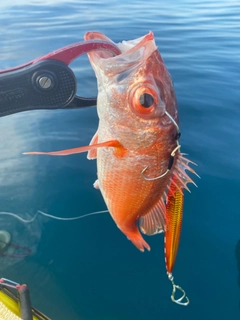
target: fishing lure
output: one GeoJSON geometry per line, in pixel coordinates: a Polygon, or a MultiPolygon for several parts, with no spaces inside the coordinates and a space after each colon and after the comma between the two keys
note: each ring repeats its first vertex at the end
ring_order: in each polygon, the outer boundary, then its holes
{"type": "Polygon", "coordinates": [[[184,290],[179,286],[174,283],[174,279],[172,273],[173,268],[175,263],[179,245],[182,223],[184,196],[183,192],[177,184],[177,180],[174,176],[170,185],[167,198],[166,209],[166,216],[168,227],[164,235],[164,244],[165,260],[168,278],[172,283],[173,287],[173,291],[171,297],[172,301],[185,306],[189,304],[189,300],[184,290]],[[180,298],[176,299],[175,296],[177,288],[184,294],[180,298]]]}

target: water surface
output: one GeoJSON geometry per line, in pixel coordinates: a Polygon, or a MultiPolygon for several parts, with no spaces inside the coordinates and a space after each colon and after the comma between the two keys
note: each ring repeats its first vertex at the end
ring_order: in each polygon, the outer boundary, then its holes
{"type": "MultiPolygon", "coordinates": [[[[171,2],[161,1],[76,1],[52,0],[41,1],[11,0],[0,4],[1,16],[0,69],[14,67],[67,45],[82,40],[85,32],[92,30],[103,32],[116,42],[141,37],[151,29],[155,34],[156,42],[173,79],[178,100],[180,116],[182,151],[188,153],[190,158],[198,164],[197,172],[202,178],[197,181],[198,189],[191,185],[192,193],[186,195],[181,243],[174,273],[176,281],[184,287],[191,301],[187,308],[177,306],[170,301],[171,285],[166,276],[163,252],[163,240],[161,235],[150,238],[151,252],[142,254],[121,234],[108,214],[104,214],[73,222],[58,221],[38,216],[32,224],[27,225],[9,216],[0,216],[1,228],[10,231],[15,243],[31,248],[31,255],[25,259],[1,257],[0,262],[1,276],[29,285],[33,304],[53,319],[90,320],[175,319],[194,320],[207,319],[240,319],[239,263],[240,217],[238,202],[240,186],[239,126],[240,112],[239,76],[240,64],[240,1],[197,1],[183,0],[171,2]]],[[[88,144],[96,130],[98,121],[95,107],[83,110],[33,111],[0,118],[0,210],[19,214],[25,218],[30,218],[39,210],[62,217],[70,217],[105,209],[101,194],[91,186],[96,178],[96,165],[94,161],[88,161],[85,154],[54,158],[23,156],[22,152],[32,150],[55,150],[80,146],[88,144]]],[[[78,58],[72,65],[78,81],[78,93],[85,96],[97,95],[96,80],[86,56],[78,58]]]]}

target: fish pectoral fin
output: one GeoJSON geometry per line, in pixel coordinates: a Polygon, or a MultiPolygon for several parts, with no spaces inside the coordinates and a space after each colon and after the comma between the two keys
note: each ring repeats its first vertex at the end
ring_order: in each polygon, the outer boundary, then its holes
{"type": "Polygon", "coordinates": [[[166,221],[166,208],[163,197],[162,197],[155,206],[151,209],[149,213],[144,216],[141,217],[139,221],[139,226],[142,233],[149,235],[153,235],[166,231],[167,224],[166,221]]]}
{"type": "Polygon", "coordinates": [[[94,144],[87,146],[58,151],[52,152],[26,152],[22,154],[41,155],[61,156],[63,156],[80,153],[90,151],[88,150],[93,150],[97,148],[106,147],[111,147],[115,148],[115,153],[113,153],[117,156],[123,156],[121,155],[125,154],[126,150],[121,144],[119,141],[115,140],[112,140],[104,142],[95,144],[94,144]]]}

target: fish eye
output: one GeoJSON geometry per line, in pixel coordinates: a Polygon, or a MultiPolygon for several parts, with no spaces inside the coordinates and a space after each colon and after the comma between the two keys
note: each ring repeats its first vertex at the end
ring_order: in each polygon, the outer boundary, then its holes
{"type": "Polygon", "coordinates": [[[157,112],[159,101],[159,97],[155,87],[152,84],[143,82],[133,87],[131,91],[130,92],[129,101],[133,112],[144,118],[146,118],[150,117],[157,112]]]}
{"type": "Polygon", "coordinates": [[[152,95],[148,93],[144,93],[140,95],[139,101],[142,107],[146,108],[150,108],[153,104],[154,103],[154,99],[152,95]]]}

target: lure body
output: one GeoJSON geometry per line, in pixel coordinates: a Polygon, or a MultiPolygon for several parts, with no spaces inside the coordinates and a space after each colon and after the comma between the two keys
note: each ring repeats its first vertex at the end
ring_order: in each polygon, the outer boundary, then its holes
{"type": "Polygon", "coordinates": [[[166,218],[168,226],[164,236],[164,244],[165,260],[168,278],[172,283],[173,289],[171,297],[172,301],[180,305],[186,306],[189,304],[189,300],[184,290],[179,286],[174,283],[174,278],[172,274],[173,268],[175,263],[179,245],[182,225],[183,211],[184,197],[183,190],[178,186],[178,181],[174,175],[171,182],[169,187],[166,206],[166,218]],[[175,297],[177,289],[182,295],[178,298],[175,297]]]}
{"type": "MultiPolygon", "coordinates": [[[[182,225],[183,210],[184,198],[183,190],[177,187],[177,181],[175,184],[171,183],[169,188],[166,207],[166,216],[168,228],[167,229],[164,236],[164,241],[165,245],[164,245],[166,265],[167,271],[169,276],[171,276],[173,268],[175,263],[179,245],[182,225]]],[[[176,179],[173,177],[174,181],[176,179]]]]}

